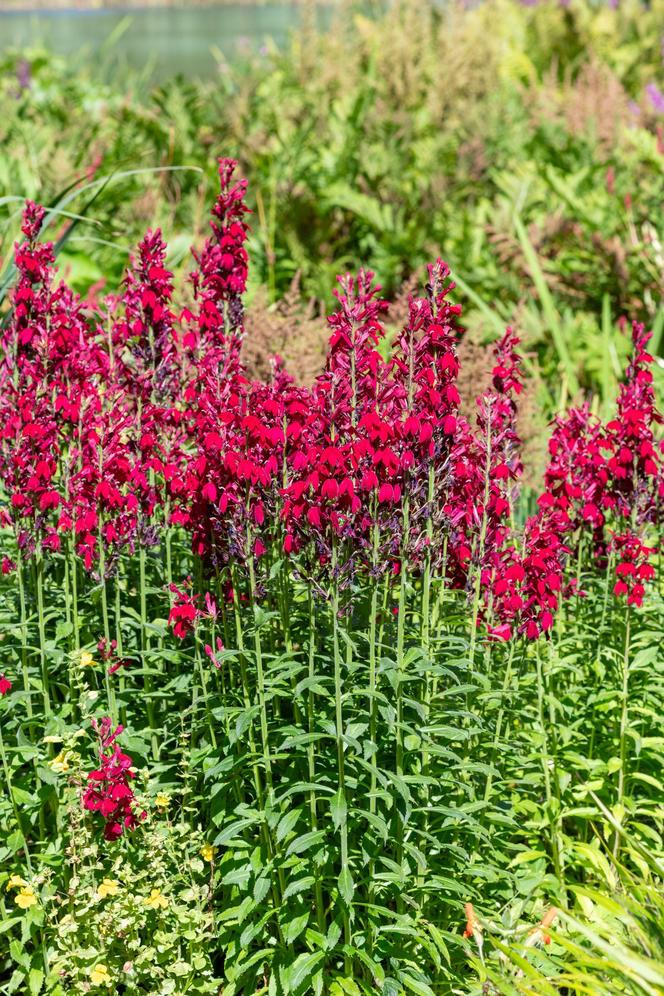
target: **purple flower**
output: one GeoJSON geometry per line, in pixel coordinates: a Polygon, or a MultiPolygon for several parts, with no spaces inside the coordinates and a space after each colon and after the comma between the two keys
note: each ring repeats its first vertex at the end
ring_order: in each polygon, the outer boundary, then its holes
{"type": "Polygon", "coordinates": [[[647,95],[656,113],[664,113],[664,95],[655,83],[649,83],[645,89],[647,95]]]}
{"type": "Polygon", "coordinates": [[[16,76],[21,91],[23,91],[30,88],[31,82],[31,67],[29,62],[25,59],[21,59],[18,64],[16,70],[16,76]]]}

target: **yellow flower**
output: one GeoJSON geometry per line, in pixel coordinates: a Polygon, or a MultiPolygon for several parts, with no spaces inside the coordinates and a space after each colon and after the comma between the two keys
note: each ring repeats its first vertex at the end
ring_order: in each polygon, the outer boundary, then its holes
{"type": "Polygon", "coordinates": [[[200,850],[200,853],[204,860],[210,862],[214,859],[215,849],[211,844],[205,843],[200,850]]]}
{"type": "Polygon", "coordinates": [[[144,905],[148,906],[153,909],[160,909],[158,908],[166,909],[168,906],[168,899],[162,895],[160,889],[152,889],[149,897],[143,900],[144,905]]]}
{"type": "Polygon", "coordinates": [[[113,896],[118,894],[119,890],[119,885],[117,881],[106,878],[105,877],[97,889],[97,898],[104,899],[108,896],[113,896]]]}
{"type": "Polygon", "coordinates": [[[102,964],[97,964],[91,970],[90,976],[92,985],[99,986],[103,985],[108,986],[112,985],[112,980],[106,965],[102,964]]]}
{"type": "Polygon", "coordinates": [[[86,651],[82,651],[80,655],[80,663],[81,667],[94,666],[95,662],[93,656],[90,652],[86,651]]]}
{"type": "Polygon", "coordinates": [[[37,904],[37,899],[34,893],[32,886],[26,885],[25,887],[21,888],[19,893],[16,895],[15,900],[16,904],[22,909],[27,909],[32,906],[37,904]]]}
{"type": "Polygon", "coordinates": [[[6,890],[8,891],[13,888],[21,888],[27,886],[27,882],[20,876],[16,874],[12,874],[6,885],[6,890]]]}
{"type": "Polygon", "coordinates": [[[55,758],[48,762],[48,766],[55,772],[59,774],[67,772],[70,767],[67,758],[67,751],[62,750],[55,758]]]}
{"type": "Polygon", "coordinates": [[[155,802],[158,808],[167,808],[170,803],[170,796],[165,793],[161,792],[156,795],[155,802]]]}

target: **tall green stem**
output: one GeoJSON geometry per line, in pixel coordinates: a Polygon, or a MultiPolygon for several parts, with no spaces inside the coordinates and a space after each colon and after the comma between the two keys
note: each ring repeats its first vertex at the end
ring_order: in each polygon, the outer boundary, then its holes
{"type": "MultiPolygon", "coordinates": [[[[257,600],[254,563],[252,554],[253,546],[250,530],[248,530],[248,542],[247,547],[249,552],[248,561],[250,594],[254,620],[253,627],[257,685],[260,718],[261,742],[269,808],[273,810],[275,803],[275,796],[273,782],[272,762],[270,750],[266,692],[262,647],[260,632],[259,609],[257,600]]],[[[285,891],[286,884],[283,870],[279,865],[278,872],[281,894],[285,891]]],[[[268,827],[267,832],[270,842],[271,855],[276,856],[277,849],[272,840],[268,827]]]]}
{"type": "MultiPolygon", "coordinates": [[[[376,640],[378,607],[378,584],[375,576],[372,576],[369,627],[369,741],[371,746],[369,808],[370,816],[375,816],[377,808],[378,763],[377,728],[377,648],[376,640]]],[[[374,523],[372,531],[372,575],[374,574],[378,563],[379,527],[376,518],[376,507],[374,502],[374,523]]],[[[368,888],[368,904],[373,904],[375,892],[374,860],[372,856],[369,861],[368,888]]],[[[370,928],[369,939],[369,951],[373,945],[373,929],[370,928]]]]}
{"type": "Polygon", "coordinates": [[[78,609],[78,566],[73,541],[70,535],[68,539],[68,548],[67,553],[70,564],[70,572],[73,634],[73,647],[76,652],[80,649],[80,631],[78,609]]]}
{"type": "MultiPolygon", "coordinates": [[[[405,679],[405,626],[406,604],[407,564],[406,554],[409,532],[409,501],[407,496],[404,501],[403,514],[403,525],[402,548],[400,567],[400,580],[397,625],[397,646],[396,650],[397,664],[397,680],[395,697],[396,717],[396,754],[395,758],[397,775],[401,777],[404,773],[403,698],[403,686],[405,679]]],[[[403,848],[406,814],[401,817],[397,810],[396,843],[396,861],[400,866],[403,861],[403,848]]]]}
{"type": "MultiPolygon", "coordinates": [[[[432,509],[434,497],[435,473],[433,463],[429,468],[427,503],[427,521],[426,532],[427,542],[422,583],[421,622],[421,642],[426,661],[425,687],[424,692],[425,728],[429,722],[433,679],[431,672],[432,668],[431,641],[431,606],[430,602],[431,594],[431,558],[433,542],[433,522],[432,509]]],[[[422,773],[426,778],[429,769],[428,732],[424,729],[422,739],[422,773]]]]}
{"type": "Polygon", "coordinates": [[[554,801],[552,789],[550,766],[551,757],[548,734],[548,723],[545,714],[545,703],[546,693],[545,677],[539,644],[536,651],[537,671],[537,692],[538,714],[542,744],[541,758],[544,780],[547,818],[549,823],[550,841],[555,874],[559,882],[562,883],[562,860],[558,829],[559,812],[554,812],[554,801]]]}
{"type": "MultiPolygon", "coordinates": [[[[335,703],[335,726],[337,753],[338,807],[343,815],[339,822],[340,850],[340,876],[350,875],[348,859],[347,797],[345,775],[342,659],[339,640],[339,613],[340,609],[338,580],[336,575],[337,567],[337,551],[335,546],[332,555],[331,565],[332,573],[332,613],[335,703]]],[[[342,900],[342,917],[345,944],[350,945],[351,941],[350,920],[350,913],[347,902],[342,900]]],[[[350,960],[346,954],[345,959],[345,969],[348,976],[351,969],[350,960]]]]}
{"type": "Polygon", "coordinates": [[[253,556],[248,557],[251,598],[254,615],[254,645],[259,706],[262,749],[265,775],[268,795],[272,804],[274,795],[267,715],[265,682],[259,621],[258,616],[258,606],[256,598],[253,556]]]}
{"type": "MultiPolygon", "coordinates": [[[[313,690],[313,685],[315,677],[316,629],[315,606],[312,594],[309,592],[308,600],[309,608],[309,641],[308,674],[309,687],[307,701],[307,715],[309,742],[307,749],[308,759],[308,776],[310,785],[309,800],[311,832],[315,833],[318,829],[317,801],[315,788],[316,782],[315,749],[314,739],[315,723],[315,696],[313,690]]],[[[314,870],[315,883],[314,887],[317,923],[320,932],[325,933],[327,928],[320,875],[317,866],[314,870]]]]}
{"type": "Polygon", "coordinates": [[[35,566],[37,598],[38,624],[40,648],[40,656],[45,719],[49,718],[51,711],[51,705],[49,679],[46,651],[45,617],[44,606],[44,563],[41,551],[36,554],[36,562],[35,566]]]}
{"type": "Polygon", "coordinates": [[[33,713],[32,696],[30,689],[29,673],[28,668],[28,629],[24,581],[23,564],[20,548],[17,559],[17,577],[19,593],[20,620],[21,642],[21,663],[24,688],[28,718],[32,718],[33,713]]]}
{"type": "Polygon", "coordinates": [[[144,676],[144,688],[146,700],[146,706],[151,737],[151,745],[153,760],[159,760],[159,746],[157,737],[152,678],[149,672],[151,666],[150,655],[150,639],[148,630],[147,605],[146,556],[144,544],[139,545],[139,586],[141,659],[144,676]]]}
{"type": "MultiPolygon", "coordinates": [[[[119,564],[115,580],[115,597],[114,601],[115,631],[116,649],[119,659],[122,660],[124,656],[124,651],[121,622],[122,618],[121,609],[121,590],[120,569],[119,564]]],[[[120,720],[122,724],[126,726],[126,707],[124,699],[125,685],[124,667],[121,667],[118,673],[118,678],[120,694],[120,720]]]]}
{"type": "Polygon", "coordinates": [[[494,736],[489,757],[489,769],[485,783],[484,800],[488,800],[490,796],[492,784],[492,769],[497,752],[499,747],[503,721],[505,712],[505,699],[512,677],[513,672],[512,669],[515,650],[515,641],[512,639],[500,699],[500,705],[497,718],[494,736]]]}
{"type": "Polygon", "coordinates": [[[475,654],[481,590],[481,583],[482,567],[488,523],[488,506],[490,491],[491,445],[491,412],[489,408],[487,415],[486,458],[484,474],[484,499],[481,525],[477,551],[471,620],[471,627],[469,657],[471,670],[475,668],[475,654]]]}
{"type": "MultiPolygon", "coordinates": [[[[231,571],[236,638],[240,667],[243,702],[245,713],[251,709],[251,698],[247,670],[238,583],[237,572],[233,565],[231,571]]],[[[248,730],[249,746],[252,759],[252,773],[259,810],[264,811],[264,804],[262,782],[258,765],[253,722],[249,722],[248,730]]]]}
{"type": "MultiPolygon", "coordinates": [[[[619,752],[620,766],[618,770],[617,801],[617,819],[622,823],[624,812],[625,789],[627,778],[627,733],[629,721],[628,709],[629,705],[630,650],[631,608],[628,604],[626,612],[624,649],[622,660],[622,678],[620,724],[619,733],[619,752]]],[[[620,846],[621,834],[616,831],[613,847],[614,858],[618,858],[620,846]]]]}
{"type": "MultiPolygon", "coordinates": [[[[98,541],[99,539],[99,555],[100,583],[103,627],[106,650],[110,652],[110,626],[108,604],[106,574],[105,555],[102,532],[100,524],[98,541]]],[[[104,680],[109,708],[111,715],[115,717],[116,713],[116,708],[115,695],[106,664],[106,662],[103,662],[104,672],[104,680]]]]}

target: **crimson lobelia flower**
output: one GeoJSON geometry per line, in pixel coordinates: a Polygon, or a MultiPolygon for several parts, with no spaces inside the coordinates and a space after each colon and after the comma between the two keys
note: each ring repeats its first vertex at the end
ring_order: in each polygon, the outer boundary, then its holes
{"type": "Polygon", "coordinates": [[[119,297],[108,300],[115,317],[111,332],[113,377],[127,392],[128,400],[147,402],[170,401],[177,395],[179,368],[174,327],[175,317],[171,309],[173,288],[171,272],[165,268],[167,247],[159,229],[147,233],[138,245],[136,257],[131,259],[125,275],[123,290],[119,297]]]}
{"type": "Polygon", "coordinates": [[[93,719],[92,724],[99,741],[98,750],[100,767],[87,775],[87,787],[83,793],[83,807],[88,811],[101,813],[105,823],[104,832],[105,839],[110,841],[118,839],[124,831],[134,829],[140,819],[145,818],[145,813],[136,814],[134,810],[134,794],[130,783],[135,776],[133,771],[131,758],[120,750],[117,739],[124,728],[120,725],[113,729],[111,717],[104,717],[98,722],[93,719]]]}
{"type": "MultiPolygon", "coordinates": [[[[180,639],[184,639],[195,628],[197,621],[204,613],[196,606],[197,596],[188,593],[174,584],[170,584],[170,590],[175,596],[169,615],[168,624],[172,626],[174,634],[180,639]]],[[[188,578],[185,584],[190,586],[191,582],[188,578]]]]}
{"type": "Polygon", "coordinates": [[[373,282],[373,274],[362,270],[356,279],[347,273],[336,292],[339,308],[328,320],[332,330],[326,370],[316,380],[309,399],[293,393],[287,407],[287,439],[294,444],[287,454],[282,518],[286,529],[285,548],[288,553],[306,546],[319,562],[329,563],[334,545],[351,540],[357,552],[368,543],[372,520],[371,509],[375,504],[398,505],[402,491],[398,456],[391,446],[395,434],[383,402],[390,385],[388,368],[377,347],[385,332],[379,318],[387,306],[378,296],[380,288],[373,282]]]}
{"type": "Polygon", "coordinates": [[[632,326],[633,354],[627,369],[625,382],[620,386],[616,417],[607,424],[606,431],[607,467],[609,479],[605,504],[625,520],[641,525],[656,524],[661,520],[664,495],[664,462],[655,445],[654,427],[663,423],[663,418],[656,406],[651,366],[653,359],[646,348],[652,333],[646,331],[642,324],[634,322],[632,326]]]}
{"type": "Polygon", "coordinates": [[[644,545],[638,535],[630,530],[621,534],[613,536],[611,543],[613,549],[617,555],[618,562],[615,569],[617,578],[613,590],[614,594],[619,597],[627,596],[627,605],[641,606],[645,592],[645,584],[653,580],[655,576],[655,569],[651,561],[652,555],[656,552],[655,548],[644,545]]]}
{"type": "Polygon", "coordinates": [[[449,515],[451,523],[457,527],[453,547],[463,565],[475,546],[473,557],[480,572],[492,573],[494,555],[502,549],[506,538],[514,496],[515,483],[521,474],[520,441],[516,429],[516,405],[515,396],[522,390],[520,359],[516,350],[519,340],[509,327],[494,348],[493,386],[478,399],[477,430],[473,431],[466,423],[461,422],[458,441],[451,454],[453,474],[449,497],[449,515]]]}
{"type": "Polygon", "coordinates": [[[210,225],[212,233],[199,254],[194,253],[197,265],[191,277],[197,305],[196,315],[190,315],[183,342],[209,371],[223,370],[226,378],[240,370],[240,354],[244,333],[244,312],[242,297],[246,289],[248,266],[248,257],[245,245],[249,230],[244,216],[251,212],[245,202],[247,183],[246,179],[232,180],[238,163],[232,159],[220,159],[218,171],[221,189],[214,206],[210,225]]]}
{"type": "Polygon", "coordinates": [[[463,331],[459,324],[461,308],[447,299],[455,284],[449,281],[449,266],[439,259],[428,267],[429,278],[425,298],[410,298],[408,321],[396,341],[391,363],[395,386],[392,404],[392,415],[399,439],[398,450],[408,504],[407,556],[412,570],[419,567],[426,548],[433,560],[440,558],[443,547],[441,533],[448,537],[450,528],[447,498],[450,480],[450,459],[459,425],[459,395],[456,383],[459,369],[456,347],[463,331]]]}

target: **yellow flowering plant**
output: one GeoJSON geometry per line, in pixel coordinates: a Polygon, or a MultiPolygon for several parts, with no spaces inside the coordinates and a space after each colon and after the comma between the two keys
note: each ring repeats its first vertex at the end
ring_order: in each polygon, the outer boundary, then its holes
{"type": "MultiPolygon", "coordinates": [[[[56,881],[56,892],[47,910],[48,932],[55,942],[51,957],[53,991],[59,995],[120,990],[124,993],[217,993],[221,981],[215,977],[210,956],[214,934],[209,867],[201,858],[207,847],[203,833],[183,820],[167,821],[163,809],[150,809],[149,798],[153,798],[146,775],[138,777],[137,802],[146,809],[146,817],[134,833],[116,842],[112,849],[101,842],[81,813],[75,785],[66,790],[68,831],[66,841],[67,868],[63,877],[56,881]]],[[[15,874],[13,892],[23,888],[24,877],[15,874]]]]}

